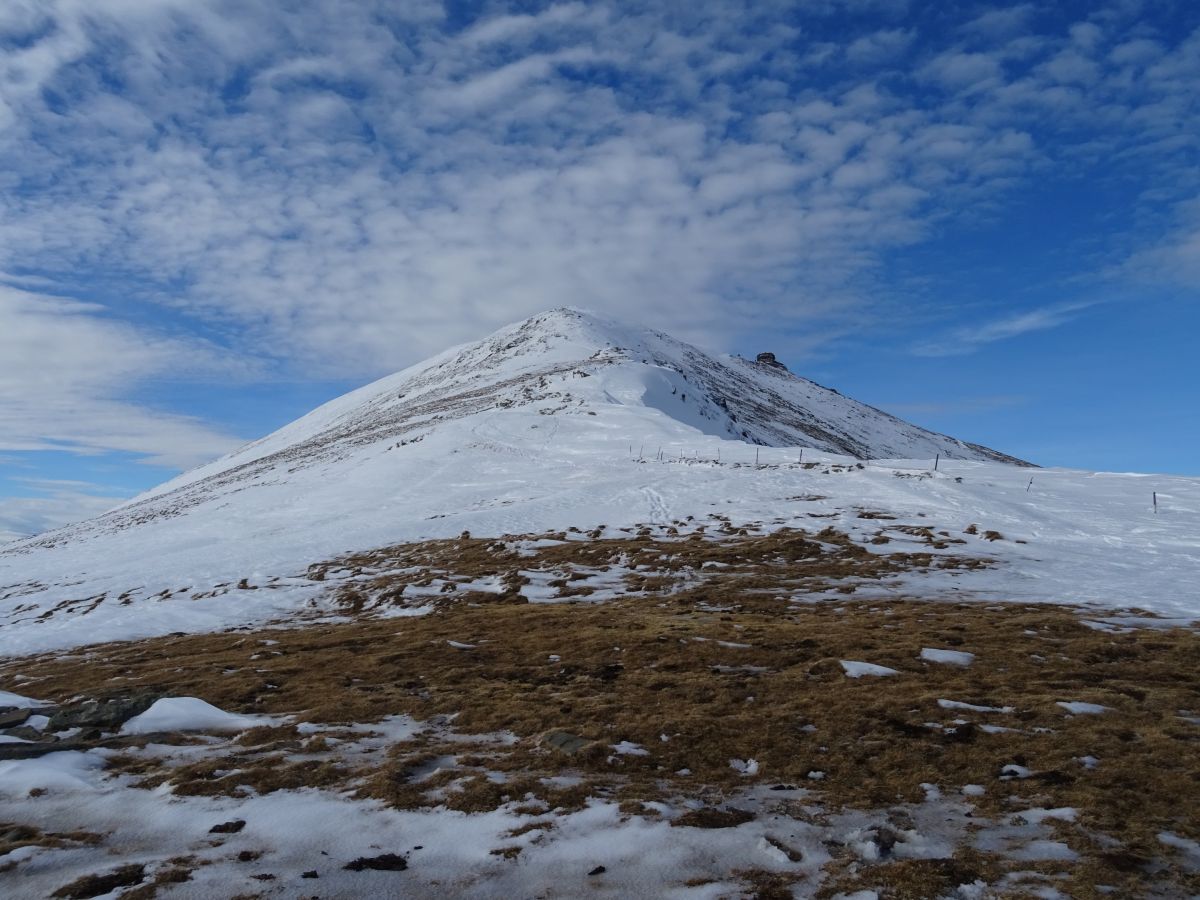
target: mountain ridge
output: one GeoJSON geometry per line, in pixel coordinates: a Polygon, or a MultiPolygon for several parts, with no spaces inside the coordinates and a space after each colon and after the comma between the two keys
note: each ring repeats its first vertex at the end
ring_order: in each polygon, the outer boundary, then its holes
{"type": "MultiPolygon", "coordinates": [[[[1011,455],[919,427],[789,371],[735,356],[708,353],[658,330],[631,327],[580,309],[561,306],[504,327],[481,340],[457,345],[431,358],[338,397],[263,438],[251,442],[216,461],[188,472],[132,499],[127,506],[227,470],[233,464],[252,463],[300,443],[399,436],[420,428],[423,415],[469,415],[487,407],[489,402],[525,405],[549,398],[529,389],[531,383],[576,373],[588,378],[600,367],[624,363],[649,365],[674,371],[686,381],[699,376],[699,416],[719,428],[708,433],[763,446],[799,446],[861,458],[914,458],[921,454],[1032,465],[1011,455]],[[821,403],[840,402],[861,417],[874,416],[904,437],[898,445],[827,425],[801,402],[785,397],[799,388],[821,403]],[[489,373],[506,371],[508,378],[488,380],[489,373]],[[544,360],[542,365],[522,364],[522,357],[544,360]],[[344,421],[357,410],[363,413],[356,423],[344,421]],[[474,383],[474,390],[454,390],[474,383]]],[[[675,383],[673,396],[688,394],[675,383]]]]}

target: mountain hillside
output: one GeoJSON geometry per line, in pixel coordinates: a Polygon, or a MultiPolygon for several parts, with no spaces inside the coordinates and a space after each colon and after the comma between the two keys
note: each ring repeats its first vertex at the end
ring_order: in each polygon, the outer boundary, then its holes
{"type": "Polygon", "coordinates": [[[920,429],[791,374],[773,361],[716,357],[664,336],[557,309],[354,392],[264,438],[93,520],[0,547],[0,845],[0,896],[300,897],[305,895],[502,898],[1200,896],[1200,827],[1179,800],[1196,792],[1200,641],[1200,479],[1031,468],[993,451],[920,429]]]}
{"type": "MultiPolygon", "coordinates": [[[[327,603],[329,587],[308,579],[309,566],[391,544],[472,535],[536,535],[574,529],[678,528],[714,515],[771,529],[800,524],[838,527],[873,549],[889,547],[871,527],[879,517],[920,534],[934,526],[957,533],[972,524],[1004,534],[1025,534],[1021,544],[988,542],[989,556],[1010,556],[1012,568],[998,581],[1009,596],[1105,603],[1159,602],[1169,571],[1157,566],[1133,583],[1115,578],[1105,543],[1120,538],[1167,559],[1176,537],[1184,566],[1192,545],[1165,511],[1145,531],[1123,533],[1129,514],[1149,502],[1151,489],[1127,479],[1098,484],[1088,474],[1026,468],[1006,454],[925,430],[794,375],[777,363],[713,355],[655,331],[630,328],[577,310],[559,309],[539,315],[347,394],[219,460],[184,474],[100,517],[0,547],[0,621],[12,650],[64,646],[80,641],[225,627],[231,623],[285,617],[327,603]],[[1047,539],[1064,548],[1048,553],[1047,539]]],[[[1158,479],[1161,502],[1191,510],[1192,481],[1158,479]]],[[[996,591],[983,570],[957,573],[978,592],[996,591]]],[[[874,589],[899,592],[903,580],[882,579],[874,589]]],[[[921,590],[935,593],[945,587],[925,579],[921,590]]]]}
{"type": "Polygon", "coordinates": [[[1011,456],[923,429],[788,372],[782,365],[714,355],[655,331],[631,328],[575,309],[555,309],[502,329],[483,341],[459,347],[334,400],[267,437],[151,491],[146,497],[162,495],[218,476],[222,483],[246,483],[267,468],[305,466],[348,455],[354,448],[391,442],[420,440],[447,423],[495,410],[520,409],[559,419],[590,415],[603,416],[596,429],[617,440],[641,440],[656,432],[686,438],[689,429],[712,436],[771,447],[803,447],[868,459],[935,457],[1025,464],[1011,456]]]}

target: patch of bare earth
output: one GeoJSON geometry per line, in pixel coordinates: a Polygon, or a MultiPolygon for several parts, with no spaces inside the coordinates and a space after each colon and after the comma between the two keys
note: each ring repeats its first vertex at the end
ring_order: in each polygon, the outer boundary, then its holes
{"type": "MultiPolygon", "coordinates": [[[[1200,638],[1189,628],[1096,629],[1068,607],[843,599],[804,604],[795,598],[920,567],[983,565],[982,561],[917,553],[871,554],[836,532],[752,534],[722,523],[723,540],[643,535],[567,540],[530,550],[502,541],[463,539],[389,548],[313,568],[316,579],[344,569],[359,574],[352,587],[334,585],[352,621],[292,628],[165,638],[92,647],[66,657],[27,658],[0,665],[0,687],[17,690],[17,671],[49,699],[141,690],[200,697],[231,712],[293,714],[299,721],[342,727],[406,713],[421,721],[449,721],[462,734],[512,733],[516,741],[449,741],[444,729],[421,734],[364,763],[332,752],[329,743],[288,726],[247,731],[221,756],[167,769],[144,757],[116,755],[109,764],[151,786],[169,783],[178,794],[236,794],[248,786],[261,793],[305,786],[344,789],[403,808],[438,806],[477,812],[524,799],[538,808],[577,809],[591,796],[617,800],[629,814],[655,815],[644,802],[690,798],[703,803],[677,825],[733,828],[742,818],[724,802],[751,783],[809,787],[808,810],[878,810],[923,802],[931,785],[956,798],[964,785],[982,786],[974,814],[993,821],[1030,808],[1073,808],[1076,818],[1052,825],[1076,860],[1016,861],[1000,850],[962,845],[947,859],[864,858],[836,851],[816,897],[869,887],[890,898],[926,897],[979,879],[1000,886],[996,895],[1023,896],[1019,883],[1003,887],[1006,873],[1040,872],[1071,897],[1184,895],[1200,891],[1200,879],[1162,846],[1160,832],[1200,841],[1200,729],[1187,711],[1200,709],[1200,638]],[[563,597],[571,598],[572,573],[601,571],[621,565],[623,587],[611,602],[527,603],[522,572],[561,570],[563,597]],[[405,602],[405,587],[435,577],[464,584],[497,577],[501,591],[450,591],[425,617],[383,618],[365,613],[405,602]],[[923,661],[922,648],[969,651],[975,658],[968,666],[923,661]],[[863,661],[896,670],[887,677],[848,678],[841,660],[863,661]],[[1072,714],[1061,702],[1102,705],[1103,714],[1072,714]],[[743,775],[730,760],[755,760],[757,771],[743,775]],[[621,741],[643,748],[644,755],[616,753],[621,741]]],[[[747,872],[742,878],[760,897],[783,896],[791,889],[787,874],[747,872]]]]}

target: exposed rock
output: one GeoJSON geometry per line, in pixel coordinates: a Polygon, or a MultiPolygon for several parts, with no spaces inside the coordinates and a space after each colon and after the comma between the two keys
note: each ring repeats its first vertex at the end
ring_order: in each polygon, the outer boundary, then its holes
{"type": "Polygon", "coordinates": [[[42,740],[47,737],[39,730],[30,726],[22,725],[16,727],[6,728],[3,733],[9,736],[19,738],[23,740],[34,741],[42,740]]]}
{"type": "Polygon", "coordinates": [[[0,761],[5,761],[35,758],[52,752],[73,751],[85,751],[96,748],[120,748],[132,746],[143,746],[148,743],[179,743],[180,735],[173,732],[159,732],[135,735],[117,735],[102,737],[95,731],[63,740],[57,740],[51,735],[41,735],[39,740],[35,740],[29,743],[0,743],[0,761]]]}
{"type": "Polygon", "coordinates": [[[576,735],[561,731],[547,733],[542,739],[542,743],[568,754],[575,754],[591,743],[591,741],[576,735]]]}
{"type": "Polygon", "coordinates": [[[374,857],[360,857],[347,864],[342,868],[352,871],[374,870],[379,871],[402,871],[407,869],[408,865],[405,858],[396,854],[389,853],[374,857]]]}
{"type": "Polygon", "coordinates": [[[719,809],[711,807],[705,807],[700,809],[692,810],[678,817],[671,822],[671,826],[684,827],[691,827],[712,829],[736,827],[754,819],[754,814],[748,811],[736,808],[726,809],[719,809]]]}
{"type": "Polygon", "coordinates": [[[778,361],[773,352],[762,352],[757,355],[756,360],[758,364],[775,368],[785,372],[788,371],[787,367],[778,361]]]}
{"type": "Polygon", "coordinates": [[[245,820],[238,819],[215,825],[210,829],[209,833],[216,834],[232,834],[240,832],[246,824],[245,820]]]}
{"type": "Polygon", "coordinates": [[[28,826],[18,825],[6,826],[0,833],[0,844],[16,844],[36,839],[41,833],[39,830],[28,826]]]}
{"type": "Polygon", "coordinates": [[[899,836],[893,829],[886,825],[881,825],[871,829],[872,840],[877,848],[880,859],[886,859],[891,856],[894,848],[899,840],[899,836]]]}
{"type": "Polygon", "coordinates": [[[5,707],[0,709],[0,729],[18,726],[24,723],[33,712],[30,708],[21,708],[5,707]]]}
{"type": "Polygon", "coordinates": [[[64,706],[55,710],[47,727],[47,731],[58,731],[76,727],[115,730],[131,718],[144,712],[163,695],[157,693],[141,692],[130,696],[100,700],[89,700],[64,706]]]}

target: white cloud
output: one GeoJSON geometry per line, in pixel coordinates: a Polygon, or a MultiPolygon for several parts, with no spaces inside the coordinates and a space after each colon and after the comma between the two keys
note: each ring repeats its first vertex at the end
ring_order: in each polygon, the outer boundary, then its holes
{"type": "Polygon", "coordinates": [[[124,497],[105,495],[104,487],[76,481],[28,480],[24,486],[37,492],[35,496],[0,497],[0,543],[33,535],[106,512],[123,502],[124,497]]]}
{"type": "Polygon", "coordinates": [[[1200,282],[1200,197],[1178,204],[1171,224],[1163,233],[1134,252],[1112,274],[1126,280],[1194,289],[1200,282]]]}
{"type": "Polygon", "coordinates": [[[460,38],[463,43],[475,47],[528,37],[547,28],[584,22],[589,19],[594,21],[607,15],[604,9],[589,9],[586,4],[574,2],[553,5],[537,14],[495,15],[471,26],[460,38]]]}
{"type": "Polygon", "coordinates": [[[915,354],[923,356],[949,356],[970,354],[989,344],[1018,337],[1030,333],[1059,327],[1069,322],[1089,307],[1094,306],[1096,302],[1075,302],[1054,305],[1026,311],[980,323],[954,329],[942,336],[919,344],[913,348],[915,354]]]}
{"type": "Polygon", "coordinates": [[[1025,30],[1034,11],[1033,4],[1021,4],[1013,6],[992,9],[979,15],[961,28],[964,32],[993,40],[1009,37],[1025,30]]]}
{"type": "MultiPolygon", "coordinates": [[[[561,4],[531,14],[495,15],[456,34],[429,15],[384,29],[388,7],[369,3],[284,9],[270,4],[177,3],[168,15],[112,0],[94,7],[63,0],[48,8],[76,36],[112,45],[99,62],[60,52],[38,84],[71,99],[65,108],[45,108],[40,94],[24,93],[22,118],[41,129],[0,146],[38,189],[11,195],[0,228],[0,266],[51,269],[105,266],[161,288],[157,297],[181,315],[227,323],[241,335],[239,350],[292,362],[310,372],[374,375],[548,306],[578,302],[714,342],[769,320],[835,324],[831,297],[852,298],[846,280],[868,276],[881,252],[922,238],[936,210],[986,186],[990,162],[1009,177],[1029,154],[1027,147],[997,144],[983,128],[963,130],[955,147],[975,168],[928,151],[931,132],[948,124],[936,109],[920,110],[864,81],[831,92],[792,84],[799,32],[752,6],[707,4],[669,16],[631,14],[606,4],[561,4]],[[728,130],[739,122],[763,124],[736,137],[728,130]],[[724,303],[733,291],[746,301],[735,308],[724,303]]],[[[913,33],[897,28],[872,31],[846,47],[850,58],[879,62],[906,49],[913,33]]]]}
{"type": "Polygon", "coordinates": [[[89,455],[118,450],[138,455],[150,463],[170,467],[186,467],[205,461],[233,447],[234,439],[187,417],[157,412],[118,398],[150,377],[194,377],[219,365],[216,354],[202,347],[161,337],[103,318],[104,310],[96,305],[0,286],[0,450],[62,450],[89,455]]]}
{"type": "Polygon", "coordinates": [[[975,91],[1000,83],[1003,73],[1000,60],[996,54],[990,53],[955,50],[942,53],[924,65],[919,72],[922,76],[948,90],[961,91],[975,91]]]}
{"type": "Polygon", "coordinates": [[[888,29],[868,34],[854,40],[846,47],[846,60],[855,65],[869,65],[892,61],[906,51],[912,43],[916,33],[910,29],[888,29]]]}

